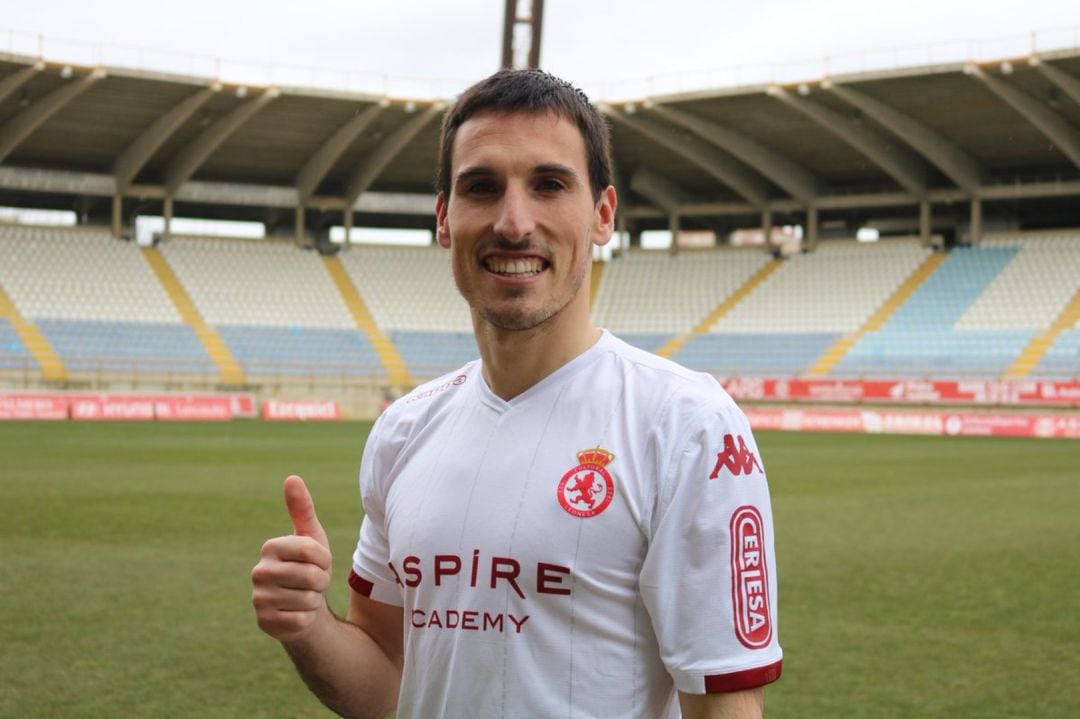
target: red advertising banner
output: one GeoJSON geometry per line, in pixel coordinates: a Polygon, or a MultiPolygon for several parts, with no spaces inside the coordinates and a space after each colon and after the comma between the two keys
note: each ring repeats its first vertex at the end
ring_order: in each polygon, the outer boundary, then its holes
{"type": "Polygon", "coordinates": [[[744,411],[754,429],[769,430],[911,434],[959,436],[1012,436],[1080,439],[1080,415],[1067,415],[992,413],[953,413],[942,411],[774,408],[768,407],[746,407],[744,411]]]}
{"type": "Polygon", "coordinates": [[[70,419],[84,421],[151,421],[155,418],[153,397],[144,395],[121,395],[103,394],[87,395],[71,395],[70,419]]]}
{"type": "Polygon", "coordinates": [[[253,395],[181,394],[59,393],[25,393],[0,393],[0,420],[58,420],[71,419],[85,421],[226,421],[238,416],[256,417],[256,403],[253,395]]]}
{"type": "Polygon", "coordinates": [[[825,403],[856,403],[935,404],[958,404],[1004,406],[1080,406],[1080,381],[1002,380],[860,380],[834,379],[797,379],[734,377],[718,378],[735,400],[825,403]]]}
{"type": "Polygon", "coordinates": [[[64,395],[39,393],[0,393],[0,420],[68,420],[69,399],[64,395]]]}
{"type": "Polygon", "coordinates": [[[257,410],[254,396],[250,394],[233,394],[227,395],[230,405],[230,410],[233,417],[248,418],[253,418],[257,417],[257,410]]]}
{"type": "Polygon", "coordinates": [[[335,421],[341,419],[340,408],[337,402],[332,400],[301,400],[269,399],[264,402],[262,416],[264,420],[283,421],[335,421]]]}
{"type": "Polygon", "coordinates": [[[232,406],[230,397],[221,395],[181,395],[179,396],[163,396],[154,398],[154,411],[156,419],[162,421],[227,421],[233,418],[232,406]]]}

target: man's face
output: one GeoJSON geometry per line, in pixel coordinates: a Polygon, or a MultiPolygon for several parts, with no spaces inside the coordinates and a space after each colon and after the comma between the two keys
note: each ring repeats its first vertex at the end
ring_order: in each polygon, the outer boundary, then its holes
{"type": "Polygon", "coordinates": [[[439,244],[451,249],[455,282],[476,316],[497,329],[514,331],[532,329],[558,316],[569,306],[588,314],[588,291],[581,292],[589,269],[593,243],[600,246],[610,240],[615,210],[615,191],[606,187],[598,203],[592,201],[584,140],[575,123],[552,113],[482,112],[467,120],[458,130],[453,146],[449,197],[439,196],[436,206],[439,244]]]}

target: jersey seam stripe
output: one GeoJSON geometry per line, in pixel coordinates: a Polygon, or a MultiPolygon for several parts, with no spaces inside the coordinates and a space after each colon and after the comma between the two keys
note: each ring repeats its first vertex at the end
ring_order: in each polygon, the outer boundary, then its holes
{"type": "MultiPolygon", "coordinates": [[[[521,488],[521,492],[514,518],[514,523],[510,530],[509,541],[507,549],[508,553],[513,556],[514,546],[525,500],[532,478],[533,470],[544,438],[547,434],[556,410],[561,400],[571,383],[565,381],[551,403],[543,429],[538,435],[534,446],[534,450],[529,462],[525,482],[521,488]]],[[[507,688],[506,673],[508,665],[507,658],[507,643],[503,641],[503,658],[502,667],[503,671],[502,692],[502,714],[505,715],[507,696],[507,688]]],[[[510,595],[507,591],[504,612],[509,612],[510,595]]],[[[571,598],[571,605],[573,608],[573,602],[571,598]]]]}

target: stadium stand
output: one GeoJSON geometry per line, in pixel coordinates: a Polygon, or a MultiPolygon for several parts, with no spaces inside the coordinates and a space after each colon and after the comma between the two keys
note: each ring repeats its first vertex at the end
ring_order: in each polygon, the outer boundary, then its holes
{"type": "Polygon", "coordinates": [[[1032,374],[1038,377],[1050,378],[1073,379],[1080,375],[1080,329],[1074,328],[1063,332],[1057,340],[1046,352],[1032,374]]]}
{"type": "Polygon", "coordinates": [[[32,366],[36,367],[36,363],[32,354],[22,341],[9,318],[0,316],[0,347],[4,351],[0,353],[0,368],[11,369],[18,369],[32,366]]]}
{"type": "Polygon", "coordinates": [[[962,248],[955,249],[938,270],[929,278],[879,331],[867,334],[838,365],[834,373],[838,375],[926,377],[1000,376],[1034,333],[1032,328],[1006,330],[984,329],[958,329],[958,322],[997,276],[1013,260],[1018,250],[1014,248],[962,248]]]}
{"type": "Polygon", "coordinates": [[[468,307],[456,289],[449,264],[449,254],[437,246],[426,247],[361,245],[351,247],[337,256],[363,297],[376,324],[389,336],[414,378],[430,378],[443,374],[478,356],[468,307]]]}
{"type": "Polygon", "coordinates": [[[986,239],[984,245],[991,246],[1019,247],[1021,251],[959,323],[1011,329],[1017,326],[1041,329],[1005,373],[1010,377],[1025,377],[1031,374],[1047,378],[1076,376],[1080,370],[1080,344],[1076,327],[1080,319],[1080,232],[1051,231],[1024,235],[1000,235],[986,239]]]}
{"type": "Polygon", "coordinates": [[[248,375],[288,374],[370,376],[384,374],[384,369],[367,336],[357,329],[340,294],[336,292],[317,253],[299,251],[292,242],[234,240],[184,237],[161,244],[161,252],[206,322],[214,327],[248,375]]]}
{"type": "Polygon", "coordinates": [[[1080,235],[1072,236],[1055,233],[1027,237],[1016,235],[987,237],[980,246],[984,249],[1001,248],[1017,251],[1015,257],[994,279],[958,321],[956,325],[957,330],[1022,330],[1049,326],[1069,301],[1080,283],[1080,235]]]}
{"type": "Polygon", "coordinates": [[[204,371],[211,361],[189,327],[185,325],[135,246],[114,240],[107,230],[88,228],[56,228],[4,226],[0,230],[0,252],[6,260],[0,264],[0,282],[18,311],[35,325],[68,369],[82,371],[107,371],[129,372],[138,368],[151,371],[204,371]]]}
{"type": "Polygon", "coordinates": [[[597,323],[642,349],[657,351],[673,335],[689,331],[768,262],[770,258],[760,251],[730,250],[694,251],[672,255],[668,252],[630,251],[610,262],[603,275],[594,304],[593,315],[597,323]]]}
{"type": "MultiPolygon", "coordinates": [[[[1051,327],[1080,287],[1080,236],[1051,233],[1026,236],[1015,234],[990,237],[980,247],[959,247],[880,331],[866,335],[836,368],[835,375],[942,377],[1002,377],[1036,335],[1051,327]]],[[[1080,369],[1075,350],[1070,351],[1071,331],[1065,331],[1038,365],[1037,376],[1075,377],[1080,369]]]]}
{"type": "MultiPolygon", "coordinates": [[[[911,240],[888,240],[866,245],[848,241],[823,241],[815,252],[775,261],[761,251],[737,249],[694,250],[677,253],[631,250],[608,262],[597,287],[593,310],[596,322],[644,349],[671,353],[689,367],[724,375],[804,376],[847,337],[851,342],[819,376],[872,377],[998,378],[1006,375],[1032,345],[1040,348],[1023,377],[1075,378],[1080,372],[1080,232],[995,234],[980,245],[937,254],[911,240]]],[[[148,260],[158,252],[187,299],[251,381],[290,377],[388,380],[389,356],[397,356],[413,383],[442,374],[477,356],[468,309],[455,288],[446,253],[437,247],[354,246],[329,259],[286,242],[182,237],[163,242],[157,250],[142,250],[99,229],[4,226],[0,228],[0,285],[11,311],[0,313],[0,369],[40,371],[40,362],[19,323],[33,324],[71,373],[215,373],[206,340],[148,260]],[[353,308],[332,268],[346,275],[361,307],[353,308]]]]}
{"type": "Polygon", "coordinates": [[[5,260],[0,266],[0,281],[24,315],[34,318],[177,324],[182,320],[144,262],[135,246],[114,240],[107,230],[94,228],[56,228],[10,225],[0,227],[0,242],[5,260]]]}
{"type": "Polygon", "coordinates": [[[763,375],[796,375],[802,373],[845,333],[854,332],[913,270],[929,252],[916,242],[896,241],[870,247],[848,242],[823,243],[815,253],[794,256],[785,261],[782,267],[763,281],[760,287],[715,324],[709,332],[692,338],[674,358],[688,366],[722,374],[763,375]]]}

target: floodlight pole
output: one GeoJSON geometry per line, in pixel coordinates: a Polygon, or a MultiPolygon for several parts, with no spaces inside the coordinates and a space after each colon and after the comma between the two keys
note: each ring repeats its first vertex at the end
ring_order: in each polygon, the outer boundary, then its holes
{"type": "Polygon", "coordinates": [[[505,4],[501,69],[514,69],[515,56],[514,37],[515,28],[520,25],[529,27],[530,44],[527,56],[527,67],[534,69],[539,67],[544,0],[531,0],[531,11],[526,15],[519,15],[519,6],[524,3],[517,0],[506,0],[505,4]]]}

